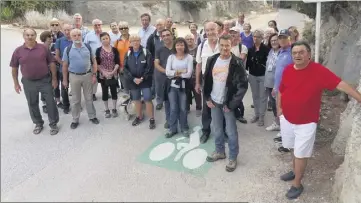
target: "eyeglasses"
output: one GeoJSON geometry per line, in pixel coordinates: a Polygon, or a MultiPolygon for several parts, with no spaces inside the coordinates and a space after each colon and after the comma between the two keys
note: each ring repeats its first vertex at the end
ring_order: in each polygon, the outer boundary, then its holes
{"type": "Polygon", "coordinates": [[[93,26],[99,27],[103,24],[96,24],[93,26]]]}
{"type": "Polygon", "coordinates": [[[184,40],[190,41],[194,40],[192,38],[188,38],[184,40]]]}
{"type": "Polygon", "coordinates": [[[71,35],[74,37],[79,37],[83,35],[80,34],[76,34],[78,35],[71,35]]]}
{"type": "Polygon", "coordinates": [[[128,30],[130,28],[126,27],[122,27],[124,28],[119,28],[119,30],[128,30]]]}
{"type": "Polygon", "coordinates": [[[52,27],[56,26],[54,27],[56,27],[60,25],[58,24],[51,24],[52,27]]]}
{"type": "Polygon", "coordinates": [[[163,39],[165,37],[168,37],[172,35],[170,34],[165,34],[167,35],[162,35],[163,39]]]}

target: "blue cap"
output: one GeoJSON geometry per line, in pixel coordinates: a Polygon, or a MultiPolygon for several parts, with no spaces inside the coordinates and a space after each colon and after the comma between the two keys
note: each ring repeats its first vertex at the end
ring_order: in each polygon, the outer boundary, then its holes
{"type": "Polygon", "coordinates": [[[289,37],[290,35],[289,31],[287,30],[289,29],[282,29],[281,31],[280,29],[278,36],[284,36],[289,37]]]}

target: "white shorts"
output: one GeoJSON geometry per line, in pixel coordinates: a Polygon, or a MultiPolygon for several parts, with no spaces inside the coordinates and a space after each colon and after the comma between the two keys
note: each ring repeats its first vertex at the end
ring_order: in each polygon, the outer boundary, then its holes
{"type": "Polygon", "coordinates": [[[311,157],[313,150],[315,139],[316,132],[317,128],[317,123],[312,122],[312,123],[297,125],[298,124],[293,124],[286,120],[286,119],[282,114],[280,117],[280,125],[282,140],[282,144],[284,148],[293,148],[294,150],[294,156],[297,158],[307,158],[311,157]]]}

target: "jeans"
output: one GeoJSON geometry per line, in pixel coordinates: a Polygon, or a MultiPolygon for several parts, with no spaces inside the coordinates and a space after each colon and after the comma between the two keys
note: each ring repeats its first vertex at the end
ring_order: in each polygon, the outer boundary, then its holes
{"type": "Polygon", "coordinates": [[[202,98],[201,94],[198,94],[195,90],[195,78],[193,78],[190,80],[190,84],[191,90],[187,96],[188,98],[187,97],[188,105],[188,110],[190,110],[190,107],[192,103],[193,97],[192,99],[193,95],[195,100],[196,106],[196,110],[202,110],[202,98]]]}
{"type": "Polygon", "coordinates": [[[260,117],[264,117],[267,107],[267,96],[264,84],[264,76],[254,76],[250,74],[249,75],[249,82],[251,87],[252,97],[253,99],[255,116],[260,117]]]}
{"type": "Polygon", "coordinates": [[[39,107],[39,92],[40,92],[46,104],[48,111],[48,118],[50,126],[56,125],[59,121],[59,114],[54,97],[54,93],[52,85],[50,75],[38,80],[29,80],[24,78],[20,79],[23,84],[24,91],[27,101],[30,115],[32,120],[34,124],[39,125],[43,125],[44,123],[39,107]]]}
{"type": "Polygon", "coordinates": [[[215,136],[215,141],[216,151],[219,153],[225,153],[225,131],[226,131],[228,137],[229,155],[229,159],[232,160],[236,160],[239,152],[238,135],[238,133],[236,123],[236,119],[234,113],[235,112],[231,110],[228,112],[224,112],[223,107],[223,105],[214,104],[217,105],[213,108],[211,108],[212,124],[212,132],[215,136]],[[225,120],[225,127],[224,125],[224,119],[225,120]]]}
{"type": "Polygon", "coordinates": [[[185,90],[186,89],[181,90],[178,88],[171,87],[169,92],[168,95],[170,106],[170,116],[169,123],[170,131],[173,132],[177,132],[178,130],[178,119],[180,125],[181,131],[185,131],[189,129],[187,118],[187,96],[185,90]]]}
{"type": "Polygon", "coordinates": [[[156,105],[163,104],[164,100],[165,100],[164,96],[165,92],[166,79],[167,79],[165,74],[160,72],[156,70],[155,69],[154,77],[156,97],[156,105]]]}

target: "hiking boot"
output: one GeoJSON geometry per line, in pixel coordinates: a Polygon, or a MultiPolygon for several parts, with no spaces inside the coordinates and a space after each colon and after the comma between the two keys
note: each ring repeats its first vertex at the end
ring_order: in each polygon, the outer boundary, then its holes
{"type": "Polygon", "coordinates": [[[196,117],[200,117],[202,115],[202,111],[200,110],[196,110],[196,117]]]}
{"type": "Polygon", "coordinates": [[[264,117],[260,117],[258,121],[257,125],[261,127],[262,126],[264,126],[264,117]]]}
{"type": "Polygon", "coordinates": [[[209,138],[210,134],[210,132],[203,132],[203,133],[200,138],[200,142],[203,144],[206,143],[209,138]]]}
{"type": "Polygon", "coordinates": [[[254,108],[254,105],[252,103],[251,108],[254,108]]]}
{"type": "Polygon", "coordinates": [[[149,121],[149,129],[155,129],[156,126],[154,118],[151,118],[149,121]]]}
{"type": "Polygon", "coordinates": [[[117,109],[112,109],[112,116],[113,118],[118,117],[118,114],[117,109]]]}
{"type": "Polygon", "coordinates": [[[273,139],[275,143],[282,143],[282,137],[277,137],[273,139]]]}
{"type": "Polygon", "coordinates": [[[56,125],[51,125],[50,128],[51,128],[50,131],[50,135],[54,135],[58,134],[59,130],[59,127],[55,124],[56,125]]]}
{"type": "Polygon", "coordinates": [[[247,124],[247,120],[245,118],[241,117],[237,118],[238,121],[244,124],[247,124]]]}
{"type": "Polygon", "coordinates": [[[259,117],[258,116],[254,116],[250,121],[252,123],[256,123],[259,119],[259,117]]]}
{"type": "Polygon", "coordinates": [[[177,132],[174,132],[168,131],[165,135],[166,138],[170,138],[177,134],[177,132]]]}
{"type": "Polygon", "coordinates": [[[209,156],[207,156],[206,160],[209,162],[214,162],[221,159],[225,159],[226,157],[225,153],[219,153],[215,151],[216,152],[214,152],[209,156]]]}
{"type": "Polygon", "coordinates": [[[156,110],[161,110],[163,108],[163,104],[157,104],[156,106],[156,110]]]}
{"type": "Polygon", "coordinates": [[[236,169],[237,165],[237,160],[229,160],[229,162],[226,166],[226,171],[228,172],[232,172],[236,169]]]}
{"type": "Polygon", "coordinates": [[[276,125],[276,122],[273,122],[271,125],[266,128],[266,131],[280,131],[280,127],[277,123],[276,125]]]}
{"type": "Polygon", "coordinates": [[[290,181],[294,179],[295,177],[295,175],[293,171],[289,171],[289,172],[284,174],[280,176],[280,179],[284,181],[290,181]]]}
{"type": "Polygon", "coordinates": [[[302,193],[304,189],[302,183],[299,188],[292,186],[291,187],[286,194],[286,197],[291,200],[291,199],[295,199],[299,197],[302,193]]]}
{"type": "Polygon", "coordinates": [[[166,129],[169,129],[169,125],[167,121],[164,125],[165,130],[166,129]]]}
{"type": "Polygon", "coordinates": [[[65,107],[63,111],[65,115],[66,114],[69,114],[70,110],[69,107],[65,107]]]}
{"type": "Polygon", "coordinates": [[[284,152],[287,153],[291,151],[290,148],[285,148],[282,146],[278,148],[279,153],[280,152],[284,152]]]}
{"type": "Polygon", "coordinates": [[[43,129],[43,124],[36,124],[36,125],[33,131],[33,134],[40,134],[43,129]]]}
{"type": "Polygon", "coordinates": [[[143,118],[136,117],[132,123],[132,126],[136,126],[140,124],[143,120],[143,118]]]}
{"type": "Polygon", "coordinates": [[[110,118],[111,117],[110,110],[106,110],[105,113],[105,118],[110,118]]]}
{"type": "Polygon", "coordinates": [[[89,120],[94,124],[99,124],[99,120],[96,118],[91,119],[89,120]]]}
{"type": "Polygon", "coordinates": [[[78,127],[79,123],[77,122],[72,122],[70,126],[71,129],[76,129],[78,127]]]}
{"type": "Polygon", "coordinates": [[[57,105],[58,108],[63,109],[64,109],[64,106],[62,102],[59,102],[57,105]]]}
{"type": "Polygon", "coordinates": [[[43,113],[48,113],[47,106],[45,104],[43,107],[42,105],[43,113]]]}

